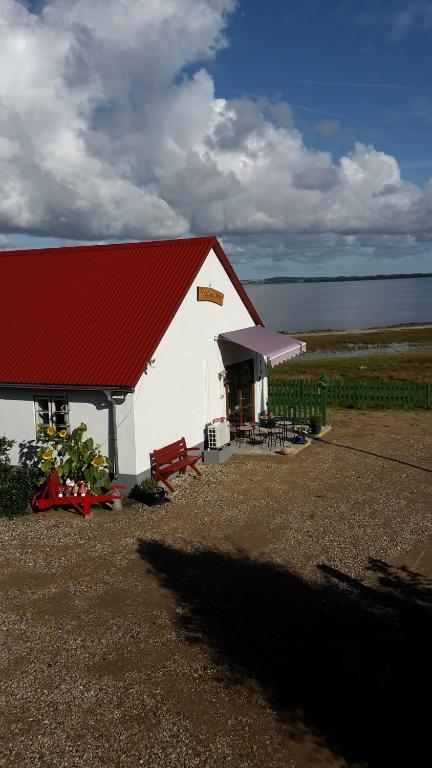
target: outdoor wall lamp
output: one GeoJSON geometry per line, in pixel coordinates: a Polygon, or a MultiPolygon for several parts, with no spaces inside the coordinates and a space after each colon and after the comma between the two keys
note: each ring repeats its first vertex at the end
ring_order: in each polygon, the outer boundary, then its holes
{"type": "Polygon", "coordinates": [[[154,358],[152,359],[150,359],[146,364],[144,370],[144,372],[147,376],[148,369],[149,367],[153,367],[154,363],[155,365],[156,359],[154,358]]]}
{"type": "Polygon", "coordinates": [[[111,392],[111,399],[117,403],[118,404],[123,403],[126,398],[127,393],[119,391],[117,392],[111,392]]]}

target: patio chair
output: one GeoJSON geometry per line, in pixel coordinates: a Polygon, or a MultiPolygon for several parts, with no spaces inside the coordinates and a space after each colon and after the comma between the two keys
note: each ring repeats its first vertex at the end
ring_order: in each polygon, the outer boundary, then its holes
{"type": "Polygon", "coordinates": [[[262,443],[266,441],[268,431],[266,427],[261,424],[261,419],[258,421],[251,421],[250,423],[253,428],[253,435],[254,445],[257,441],[262,443]]]}
{"type": "Polygon", "coordinates": [[[282,426],[278,426],[277,422],[273,422],[268,428],[267,441],[270,450],[273,448],[273,442],[276,447],[278,440],[281,447],[284,443],[285,430],[282,426]]]}
{"type": "Polygon", "coordinates": [[[278,426],[278,422],[280,421],[280,417],[273,417],[270,419],[266,419],[260,418],[260,431],[264,436],[263,443],[267,441],[270,451],[274,443],[276,446],[278,441],[282,445],[284,441],[284,429],[282,426],[278,426]]]}

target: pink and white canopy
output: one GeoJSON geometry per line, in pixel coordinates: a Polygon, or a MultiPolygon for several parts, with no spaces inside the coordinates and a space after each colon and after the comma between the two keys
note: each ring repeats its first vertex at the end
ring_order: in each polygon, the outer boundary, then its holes
{"type": "Polygon", "coordinates": [[[271,331],[261,326],[255,326],[220,334],[219,338],[242,346],[248,349],[261,354],[267,358],[274,366],[294,357],[306,351],[306,343],[289,336],[271,331]]]}

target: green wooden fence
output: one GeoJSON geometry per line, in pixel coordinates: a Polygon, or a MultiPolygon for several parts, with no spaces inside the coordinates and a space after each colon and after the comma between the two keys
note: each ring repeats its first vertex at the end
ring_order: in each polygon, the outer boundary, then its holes
{"type": "Polygon", "coordinates": [[[366,405],[375,405],[380,407],[397,409],[404,408],[426,409],[432,407],[432,385],[428,384],[406,381],[390,381],[355,380],[351,381],[331,381],[326,388],[327,403],[332,404],[357,406],[366,405]]]}
{"type": "Polygon", "coordinates": [[[268,404],[268,412],[272,411],[276,416],[291,417],[293,414],[293,409],[295,409],[296,418],[308,420],[313,416],[319,416],[322,425],[326,423],[326,397],[325,390],[315,382],[307,380],[294,380],[272,379],[269,381],[268,404]]]}
{"type": "Polygon", "coordinates": [[[312,415],[320,415],[325,425],[326,404],[342,405],[354,407],[371,406],[394,409],[408,408],[417,409],[432,409],[432,384],[420,383],[405,381],[375,381],[371,380],[331,381],[323,388],[315,382],[308,380],[294,380],[273,379],[269,381],[268,410],[272,410],[277,415],[285,415],[289,409],[295,408],[299,416],[308,418],[312,415]]]}

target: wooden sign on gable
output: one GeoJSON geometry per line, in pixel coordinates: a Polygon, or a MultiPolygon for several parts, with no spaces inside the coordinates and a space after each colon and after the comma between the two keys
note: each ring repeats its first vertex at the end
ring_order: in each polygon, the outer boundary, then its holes
{"type": "Polygon", "coordinates": [[[197,297],[198,301],[208,301],[222,306],[224,299],[224,294],[218,290],[208,287],[197,287],[197,297]]]}

